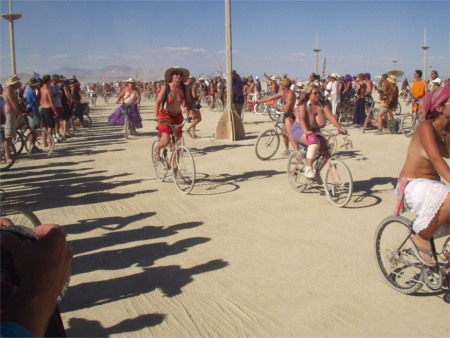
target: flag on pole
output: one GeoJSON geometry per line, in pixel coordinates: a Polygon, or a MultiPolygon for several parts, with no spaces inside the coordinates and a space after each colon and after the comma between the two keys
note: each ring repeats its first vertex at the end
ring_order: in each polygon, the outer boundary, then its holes
{"type": "Polygon", "coordinates": [[[326,58],[324,58],[324,60],[322,72],[322,77],[324,77],[326,73],[326,58]]]}

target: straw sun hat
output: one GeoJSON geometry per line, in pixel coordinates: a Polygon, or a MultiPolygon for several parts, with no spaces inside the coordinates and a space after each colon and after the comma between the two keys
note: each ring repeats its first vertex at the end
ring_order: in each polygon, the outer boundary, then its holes
{"type": "Polygon", "coordinates": [[[172,82],[172,74],[177,71],[181,72],[182,73],[182,77],[181,82],[183,83],[187,81],[190,73],[187,69],[175,66],[175,67],[168,68],[165,72],[165,77],[164,75],[165,81],[165,82],[169,83],[172,82]]]}

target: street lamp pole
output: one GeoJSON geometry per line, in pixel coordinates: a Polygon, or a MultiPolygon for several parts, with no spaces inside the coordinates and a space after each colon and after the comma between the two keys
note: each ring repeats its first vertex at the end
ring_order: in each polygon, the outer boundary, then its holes
{"type": "Polygon", "coordinates": [[[14,21],[17,20],[23,16],[20,14],[13,14],[12,11],[12,7],[11,0],[9,0],[9,13],[7,14],[1,14],[1,17],[9,22],[10,44],[10,48],[11,70],[11,75],[16,75],[15,50],[14,29],[14,21]]]}
{"type": "Polygon", "coordinates": [[[318,74],[318,55],[321,50],[321,49],[318,48],[318,33],[316,33],[316,45],[315,49],[312,50],[314,51],[316,55],[315,56],[315,74],[318,74]]]}
{"type": "Polygon", "coordinates": [[[424,29],[424,45],[421,47],[424,51],[424,79],[426,82],[427,78],[427,52],[431,47],[432,46],[428,46],[426,40],[426,29],[424,29]]]}
{"type": "Polygon", "coordinates": [[[394,63],[394,70],[396,70],[396,64],[398,61],[396,57],[396,54],[394,54],[394,58],[392,62],[394,63]]]}

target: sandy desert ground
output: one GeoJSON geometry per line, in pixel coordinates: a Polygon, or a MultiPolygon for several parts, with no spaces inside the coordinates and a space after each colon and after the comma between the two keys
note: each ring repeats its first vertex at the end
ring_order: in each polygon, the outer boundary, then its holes
{"type": "Polygon", "coordinates": [[[449,337],[449,305],[444,302],[442,292],[425,292],[418,296],[405,296],[391,289],[380,277],[373,254],[373,237],[378,223],[394,211],[396,178],[402,166],[409,140],[402,135],[376,135],[349,128],[353,149],[342,151],[339,156],[350,168],[354,179],[354,194],[347,208],[333,207],[318,190],[297,193],[289,185],[286,173],[286,159],[281,158],[281,151],[270,161],[259,161],[254,154],[254,144],[259,133],[273,125],[267,116],[245,114],[246,139],[234,142],[213,139],[220,114],[203,108],[203,121],[199,126],[199,139],[185,138],[195,157],[198,181],[190,195],[179,194],[170,178],[163,182],[156,180],[151,167],[150,148],[156,133],[153,119],[153,102],[143,101],[142,108],[144,128],[128,140],[124,139],[121,127],[107,126],[107,116],[116,108],[115,104],[105,105],[100,98],[98,105],[91,109],[93,127],[58,145],[53,158],[34,160],[22,156],[9,172],[2,174],[2,186],[12,197],[32,208],[43,222],[54,222],[63,225],[74,252],[73,272],[69,289],[60,307],[68,335],[74,337],[193,337],[267,337],[449,337]]]}

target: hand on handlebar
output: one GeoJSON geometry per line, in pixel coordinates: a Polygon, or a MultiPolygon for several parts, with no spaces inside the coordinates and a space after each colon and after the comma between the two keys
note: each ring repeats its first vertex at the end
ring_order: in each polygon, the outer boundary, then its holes
{"type": "Polygon", "coordinates": [[[347,130],[342,128],[343,129],[339,129],[338,132],[340,134],[344,135],[348,135],[348,131],[347,130]]]}

